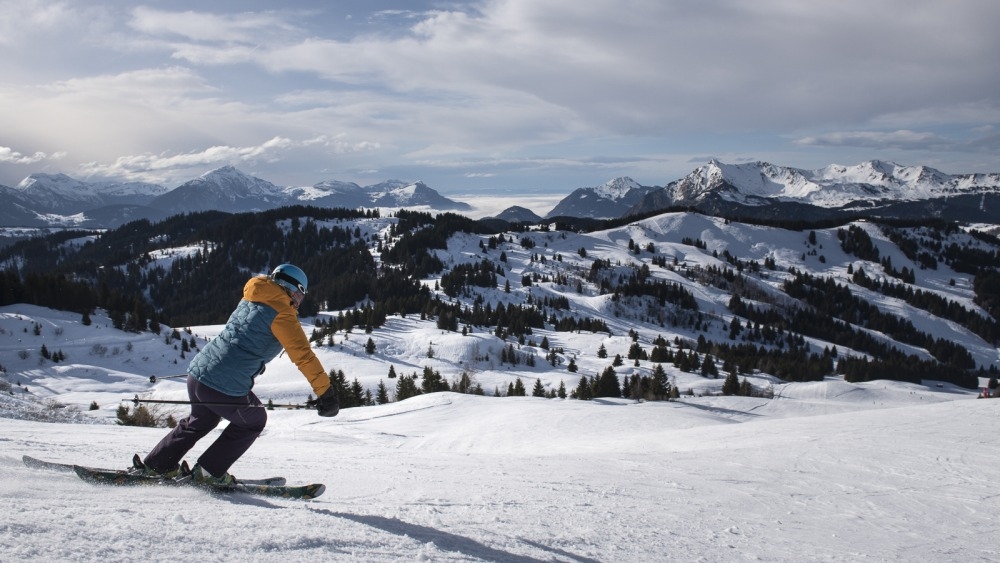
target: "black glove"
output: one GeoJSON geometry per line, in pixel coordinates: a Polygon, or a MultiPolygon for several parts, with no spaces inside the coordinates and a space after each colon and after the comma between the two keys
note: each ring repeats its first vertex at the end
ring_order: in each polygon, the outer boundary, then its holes
{"type": "Polygon", "coordinates": [[[319,416],[326,417],[333,417],[337,415],[339,411],[339,403],[336,390],[332,385],[329,389],[316,399],[315,403],[319,416]]]}

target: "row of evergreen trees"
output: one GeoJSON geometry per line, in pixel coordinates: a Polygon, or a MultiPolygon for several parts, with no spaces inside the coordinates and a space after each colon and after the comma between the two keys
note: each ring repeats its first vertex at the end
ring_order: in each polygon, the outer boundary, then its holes
{"type": "Polygon", "coordinates": [[[868,276],[862,267],[852,273],[853,283],[884,295],[900,299],[935,316],[956,322],[964,326],[987,342],[996,344],[1000,342],[1000,322],[993,318],[985,316],[976,311],[971,311],[955,300],[945,298],[936,293],[920,289],[906,283],[896,283],[886,280],[875,279],[868,276]]]}
{"type": "Polygon", "coordinates": [[[796,271],[794,279],[786,281],[783,287],[785,293],[809,305],[819,315],[840,320],[884,334],[896,341],[913,345],[927,350],[941,363],[954,366],[960,369],[973,369],[977,366],[970,353],[963,347],[946,339],[932,336],[916,329],[911,321],[883,311],[870,302],[856,297],[849,288],[829,278],[821,278],[796,271]]]}

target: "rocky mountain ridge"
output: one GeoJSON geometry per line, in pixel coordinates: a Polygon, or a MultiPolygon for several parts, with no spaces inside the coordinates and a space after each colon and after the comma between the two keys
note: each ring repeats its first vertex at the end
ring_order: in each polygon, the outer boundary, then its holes
{"type": "Polygon", "coordinates": [[[712,215],[772,219],[787,217],[817,220],[842,216],[873,216],[897,218],[935,217],[949,220],[986,221],[996,217],[1000,196],[1000,173],[951,175],[926,166],[905,166],[877,160],[868,161],[855,166],[832,165],[813,171],[775,165],[764,162],[731,165],[712,160],[684,177],[650,193],[628,211],[625,215],[642,215],[673,207],[693,208],[712,215]]]}

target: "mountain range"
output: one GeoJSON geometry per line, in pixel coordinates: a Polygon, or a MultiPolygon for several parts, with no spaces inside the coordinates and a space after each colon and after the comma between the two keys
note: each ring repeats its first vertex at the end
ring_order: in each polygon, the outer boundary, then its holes
{"type": "Polygon", "coordinates": [[[0,226],[72,226],[112,228],[139,218],[158,220],[178,214],[212,210],[233,213],[259,211],[300,204],[321,207],[356,208],[361,207],[427,207],[438,210],[468,211],[472,206],[443,197],[424,183],[392,180],[364,187],[354,183],[325,181],[310,187],[282,187],[265,180],[246,174],[231,166],[223,166],[172,189],[155,184],[137,183],[89,183],[61,174],[32,174],[13,188],[0,186],[0,196],[11,203],[0,210],[0,226]]]}
{"type": "Polygon", "coordinates": [[[684,177],[646,195],[641,202],[629,209],[626,215],[650,214],[671,207],[693,208],[709,215],[758,219],[779,219],[792,217],[802,220],[820,220],[840,217],[935,218],[973,222],[995,222],[1000,208],[1000,173],[950,175],[926,166],[901,166],[893,163],[875,160],[852,166],[831,165],[814,171],[778,166],[763,162],[732,165],[713,160],[684,177]]]}
{"type": "MultiPolygon", "coordinates": [[[[531,222],[562,217],[610,219],[651,214],[670,208],[694,209],[712,216],[770,220],[792,218],[810,221],[849,217],[932,218],[970,222],[994,222],[1000,205],[1000,173],[951,175],[926,166],[904,166],[874,159],[854,166],[831,165],[814,171],[763,163],[727,164],[712,160],[665,186],[644,186],[627,177],[615,178],[599,186],[575,189],[543,217],[523,207],[514,206],[492,218],[512,223],[531,222]]],[[[439,211],[469,212],[471,205],[444,197],[422,182],[391,180],[368,186],[332,180],[305,187],[281,187],[226,165],[172,189],[148,183],[89,183],[61,174],[32,174],[13,188],[0,186],[0,195],[8,204],[0,208],[0,226],[74,226],[111,228],[138,218],[157,220],[181,213],[212,210],[234,213],[265,210],[294,204],[340,208],[381,207],[398,208],[421,207],[439,211]]]]}

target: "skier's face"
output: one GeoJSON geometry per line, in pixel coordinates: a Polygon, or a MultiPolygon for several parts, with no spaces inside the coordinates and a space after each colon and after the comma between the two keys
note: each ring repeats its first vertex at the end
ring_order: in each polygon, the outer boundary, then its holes
{"type": "Polygon", "coordinates": [[[305,295],[300,291],[293,291],[291,293],[292,305],[297,311],[299,307],[304,299],[305,295]]]}

